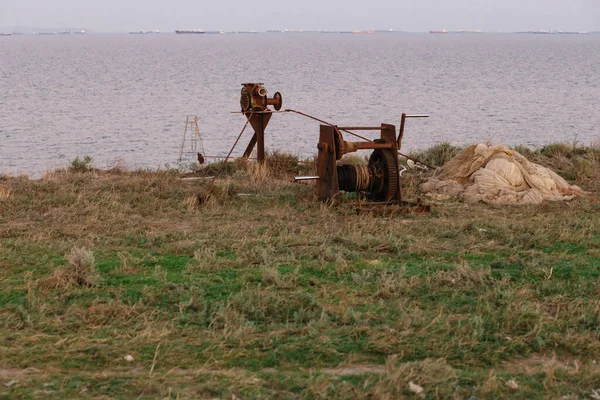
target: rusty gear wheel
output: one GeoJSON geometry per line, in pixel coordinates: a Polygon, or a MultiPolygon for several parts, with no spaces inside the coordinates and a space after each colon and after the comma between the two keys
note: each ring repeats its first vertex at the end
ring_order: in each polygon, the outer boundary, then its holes
{"type": "Polygon", "coordinates": [[[400,183],[397,163],[393,153],[389,150],[374,150],[369,160],[369,168],[372,174],[372,184],[370,193],[370,197],[374,200],[387,202],[399,199],[400,183]]]}
{"type": "Polygon", "coordinates": [[[346,145],[341,132],[336,128],[335,127],[334,134],[335,148],[335,152],[336,160],[340,160],[346,152],[345,147],[346,145]]]}
{"type": "Polygon", "coordinates": [[[244,112],[249,111],[251,103],[251,96],[247,89],[244,86],[241,91],[241,96],[240,103],[242,112],[244,112]]]}

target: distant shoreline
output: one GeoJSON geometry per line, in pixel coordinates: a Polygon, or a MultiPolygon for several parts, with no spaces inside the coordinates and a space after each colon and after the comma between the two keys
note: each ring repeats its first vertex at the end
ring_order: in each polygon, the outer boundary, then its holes
{"type": "Polygon", "coordinates": [[[550,30],[531,30],[507,32],[501,31],[465,30],[447,30],[443,29],[426,31],[386,30],[375,29],[365,30],[268,30],[261,31],[253,30],[232,31],[218,30],[180,29],[173,31],[149,30],[114,31],[100,32],[102,31],[53,29],[34,31],[16,30],[12,29],[0,28],[0,36],[61,36],[84,35],[126,34],[145,35],[149,34],[158,35],[181,34],[185,35],[212,34],[282,34],[286,35],[309,34],[339,34],[343,35],[352,34],[383,34],[387,35],[400,34],[438,34],[461,35],[480,35],[503,34],[536,35],[599,35],[600,31],[572,31],[550,30]]]}

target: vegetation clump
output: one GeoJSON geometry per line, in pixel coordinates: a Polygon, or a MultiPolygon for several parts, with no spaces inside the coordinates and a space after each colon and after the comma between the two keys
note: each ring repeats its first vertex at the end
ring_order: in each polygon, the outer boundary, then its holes
{"type": "MultiPolygon", "coordinates": [[[[581,181],[585,181],[591,183],[594,188],[599,188],[600,182],[594,179],[600,172],[600,145],[584,146],[576,142],[571,143],[557,143],[549,144],[538,149],[534,150],[522,149],[528,154],[522,154],[527,156],[532,161],[546,166],[563,176],[566,180],[581,181]]],[[[515,149],[520,152],[519,148],[515,149]]]]}
{"type": "Polygon", "coordinates": [[[464,149],[463,147],[455,146],[448,142],[442,142],[438,144],[421,151],[416,151],[409,154],[410,157],[428,165],[435,167],[440,167],[454,157],[464,149]]]}
{"type": "Polygon", "coordinates": [[[92,163],[93,159],[91,156],[87,155],[82,158],[78,156],[70,162],[68,169],[69,172],[76,173],[82,173],[89,172],[94,170],[92,163]]]}
{"type": "Polygon", "coordinates": [[[67,263],[56,268],[52,274],[47,278],[41,281],[41,286],[50,289],[67,289],[75,286],[86,287],[91,287],[97,285],[100,279],[95,267],[95,259],[93,253],[87,249],[74,247],[66,257],[67,263]]]}

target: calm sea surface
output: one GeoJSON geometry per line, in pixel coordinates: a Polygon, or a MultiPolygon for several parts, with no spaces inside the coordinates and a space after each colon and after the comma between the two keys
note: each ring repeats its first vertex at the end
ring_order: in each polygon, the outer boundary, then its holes
{"type": "MultiPolygon", "coordinates": [[[[0,173],[25,173],[35,176],[59,167],[78,156],[91,155],[97,167],[107,167],[118,161],[128,166],[160,167],[176,163],[187,113],[198,115],[204,147],[208,155],[225,155],[243,126],[244,117],[230,112],[239,110],[239,94],[242,82],[264,82],[270,93],[281,91],[285,107],[303,111],[341,125],[392,123],[398,125],[401,112],[431,114],[428,120],[409,120],[403,146],[407,152],[446,140],[458,145],[492,140],[496,143],[538,145],[554,141],[578,141],[585,144],[600,141],[600,35],[441,35],[419,34],[334,35],[315,34],[199,35],[76,35],[0,37],[0,173]]],[[[291,114],[274,115],[267,132],[267,148],[284,150],[307,156],[315,154],[319,123],[291,114]]],[[[240,155],[251,135],[248,130],[236,152],[240,155]]]]}

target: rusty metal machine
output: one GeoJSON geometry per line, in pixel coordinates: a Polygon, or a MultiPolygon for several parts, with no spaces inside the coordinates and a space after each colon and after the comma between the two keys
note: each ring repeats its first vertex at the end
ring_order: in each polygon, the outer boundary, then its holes
{"type": "Polygon", "coordinates": [[[268,98],[267,91],[263,83],[244,83],[241,92],[241,96],[240,100],[241,110],[249,121],[255,132],[242,157],[248,158],[256,145],[257,149],[257,158],[259,162],[263,162],[265,157],[264,146],[264,133],[273,113],[269,108],[270,105],[278,112],[282,106],[282,95],[277,91],[272,98],[268,98]]]}
{"type": "Polygon", "coordinates": [[[410,115],[402,114],[400,131],[396,137],[396,126],[389,124],[383,124],[379,127],[340,127],[329,124],[320,126],[320,136],[318,146],[317,176],[297,177],[296,181],[307,180],[316,180],[316,193],[319,200],[324,201],[331,201],[340,191],[351,192],[365,192],[370,200],[378,203],[401,204],[401,187],[398,156],[404,132],[406,118],[425,118],[429,115],[418,114],[410,115]],[[373,150],[367,165],[336,164],[345,155],[359,150],[373,150]],[[371,141],[350,131],[380,131],[380,138],[371,141]],[[341,132],[346,132],[365,140],[361,142],[349,142],[344,140],[341,132]]]}
{"type": "Polygon", "coordinates": [[[318,177],[316,185],[317,197],[323,201],[328,201],[336,196],[340,190],[348,192],[366,192],[371,200],[380,202],[399,203],[401,199],[400,183],[398,165],[398,146],[395,125],[381,124],[381,127],[341,127],[326,125],[320,125],[320,137],[318,145],[318,177]],[[348,142],[343,139],[341,130],[377,130],[381,132],[380,138],[372,142],[348,142]],[[374,149],[367,165],[337,165],[337,161],[346,154],[366,149],[374,149]]]}

